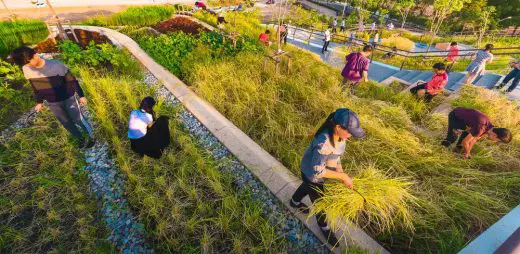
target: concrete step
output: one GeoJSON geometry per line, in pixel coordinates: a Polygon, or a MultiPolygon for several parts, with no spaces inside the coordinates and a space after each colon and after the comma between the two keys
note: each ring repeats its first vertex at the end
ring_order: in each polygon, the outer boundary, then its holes
{"type": "Polygon", "coordinates": [[[420,80],[425,82],[430,80],[433,74],[433,72],[423,72],[408,81],[411,83],[415,83],[420,80]]]}
{"type": "Polygon", "coordinates": [[[473,83],[474,85],[484,87],[488,89],[492,89],[501,78],[503,76],[496,74],[484,74],[486,75],[482,75],[477,81],[473,83]]]}
{"type": "Polygon", "coordinates": [[[410,72],[409,70],[402,70],[400,71],[393,75],[393,76],[397,78],[402,79],[403,77],[404,76],[410,72]]]}
{"type": "Polygon", "coordinates": [[[408,73],[401,78],[401,79],[405,81],[409,81],[412,78],[418,75],[421,71],[414,70],[410,70],[409,73],[408,73]]]}
{"type": "Polygon", "coordinates": [[[390,68],[386,65],[381,63],[376,62],[372,62],[369,66],[368,76],[370,80],[373,80],[377,82],[381,82],[399,71],[398,69],[390,68]]]}

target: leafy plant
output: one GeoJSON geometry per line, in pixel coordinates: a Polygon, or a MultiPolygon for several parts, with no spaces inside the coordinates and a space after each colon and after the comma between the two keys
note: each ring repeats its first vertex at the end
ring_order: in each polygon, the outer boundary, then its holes
{"type": "Polygon", "coordinates": [[[16,66],[0,60],[0,103],[3,107],[0,107],[0,129],[3,129],[9,125],[12,121],[16,120],[19,115],[27,110],[33,104],[33,100],[30,95],[31,94],[31,90],[27,81],[24,77],[22,71],[16,66]]]}

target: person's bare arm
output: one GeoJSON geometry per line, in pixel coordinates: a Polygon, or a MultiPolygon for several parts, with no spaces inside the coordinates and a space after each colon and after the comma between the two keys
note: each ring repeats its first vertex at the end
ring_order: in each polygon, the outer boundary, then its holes
{"type": "Polygon", "coordinates": [[[325,178],[339,180],[348,187],[351,188],[353,188],[353,182],[351,178],[345,173],[342,173],[331,170],[325,169],[323,174],[322,177],[325,178]]]}
{"type": "Polygon", "coordinates": [[[471,151],[478,138],[473,137],[471,133],[468,133],[468,134],[464,139],[462,142],[462,145],[464,149],[464,158],[469,158],[471,154],[471,151]]]}
{"type": "Polygon", "coordinates": [[[368,82],[368,71],[363,71],[362,75],[364,82],[368,82]]]}

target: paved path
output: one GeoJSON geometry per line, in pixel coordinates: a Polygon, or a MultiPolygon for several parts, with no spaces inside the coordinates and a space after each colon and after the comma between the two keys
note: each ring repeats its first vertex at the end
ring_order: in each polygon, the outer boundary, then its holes
{"type": "MultiPolygon", "coordinates": [[[[337,68],[342,68],[344,64],[345,53],[346,45],[331,42],[328,47],[328,52],[321,54],[324,36],[322,32],[313,33],[313,35],[306,31],[298,30],[296,31],[290,27],[289,30],[288,42],[296,46],[320,55],[321,59],[328,64],[337,68]]],[[[382,82],[391,77],[397,78],[406,83],[413,84],[420,80],[425,81],[429,80],[433,73],[428,71],[408,70],[401,70],[397,67],[379,62],[373,61],[369,68],[369,79],[378,82],[382,82]]],[[[472,84],[490,89],[496,84],[502,80],[502,75],[490,73],[486,73],[475,80],[472,84]]],[[[449,92],[457,91],[462,86],[466,73],[462,72],[453,72],[449,74],[449,81],[445,88],[449,92]]],[[[518,87],[513,91],[507,95],[511,100],[520,101],[520,87],[518,87]]]]}

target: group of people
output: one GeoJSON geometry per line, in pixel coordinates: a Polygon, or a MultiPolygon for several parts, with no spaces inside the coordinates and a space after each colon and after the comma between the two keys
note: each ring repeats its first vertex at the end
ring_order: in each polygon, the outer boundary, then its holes
{"type": "MultiPolygon", "coordinates": [[[[66,130],[79,140],[82,147],[91,147],[95,143],[93,130],[82,114],[80,106],[87,106],[87,100],[77,80],[66,66],[57,60],[44,60],[30,47],[20,47],[11,54],[16,64],[22,67],[24,75],[29,81],[33,89],[37,104],[34,109],[39,112],[44,106],[44,101],[66,130]],[[84,133],[79,130],[78,125],[84,133]]],[[[348,108],[340,108],[330,114],[322,125],[316,132],[311,143],[303,155],[301,162],[301,176],[303,181],[293,195],[288,204],[304,213],[309,213],[309,207],[301,201],[307,194],[313,203],[323,195],[324,179],[332,179],[340,181],[349,188],[354,188],[354,184],[350,176],[344,172],[340,157],[345,153],[347,140],[351,138],[362,139],[366,136],[357,114],[348,108]]],[[[449,113],[447,134],[441,145],[448,147],[457,141],[455,150],[463,151],[464,158],[469,158],[473,147],[477,141],[486,136],[489,140],[507,143],[512,140],[512,134],[508,129],[495,127],[486,115],[474,109],[457,108],[449,113]]],[[[157,102],[151,97],[146,97],[141,101],[139,109],[130,111],[127,135],[130,141],[131,149],[141,156],[145,155],[154,158],[160,158],[170,141],[168,118],[163,116],[157,117],[153,109],[157,102]]],[[[360,52],[355,52],[346,56],[346,63],[341,73],[344,85],[349,86],[352,93],[360,80],[368,81],[369,56],[373,53],[373,46],[365,45],[360,52]]],[[[433,67],[434,74],[429,82],[414,87],[409,91],[430,101],[433,97],[441,92],[448,80],[445,63],[436,63],[433,67]]],[[[475,59],[467,68],[471,75],[480,72],[483,66],[492,57],[491,50],[493,45],[486,45],[485,50],[478,52],[475,59]]],[[[316,219],[325,237],[331,245],[337,245],[338,241],[328,224],[324,213],[317,213],[316,219]]],[[[520,70],[520,62],[514,62],[514,69],[504,81],[515,80],[509,89],[517,87],[520,70]]],[[[269,32],[267,29],[259,39],[267,44],[269,32]]],[[[449,54],[447,60],[455,62],[457,54],[449,54]]],[[[456,43],[452,43],[451,47],[456,47],[456,43]]],[[[280,30],[281,35],[285,31],[280,30]]]]}
{"type": "MultiPolygon", "coordinates": [[[[282,43],[287,44],[288,30],[287,25],[285,24],[281,24],[283,25],[278,26],[277,31],[279,34],[280,43],[282,43]]],[[[273,43],[270,40],[270,33],[271,33],[269,29],[266,29],[264,32],[259,35],[259,38],[258,38],[261,43],[267,46],[269,46],[273,43]]]]}
{"type": "MultiPolygon", "coordinates": [[[[25,77],[31,85],[36,102],[35,111],[40,112],[46,105],[69,133],[77,139],[81,148],[90,148],[96,143],[93,129],[84,116],[81,110],[81,106],[86,106],[88,101],[77,79],[63,63],[57,60],[49,60],[41,58],[34,49],[24,46],[14,50],[11,55],[14,62],[22,68],[25,77]]],[[[132,149],[141,157],[145,155],[154,158],[160,158],[164,149],[169,145],[170,137],[167,117],[163,116],[157,118],[153,108],[156,103],[152,97],[145,97],[141,103],[139,108],[130,112],[128,136],[132,149]]]]}

